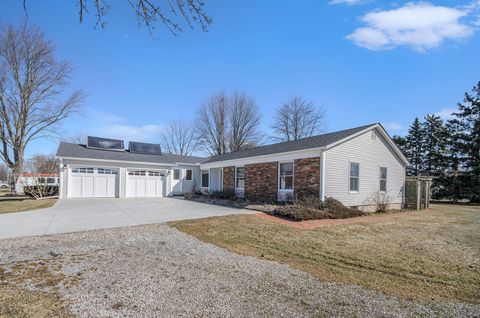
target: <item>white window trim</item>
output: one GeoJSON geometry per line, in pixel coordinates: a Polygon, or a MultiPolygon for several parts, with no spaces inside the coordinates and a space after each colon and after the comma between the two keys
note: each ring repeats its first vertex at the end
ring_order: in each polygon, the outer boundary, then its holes
{"type": "Polygon", "coordinates": [[[379,186],[378,188],[380,193],[386,193],[388,189],[388,167],[383,166],[379,166],[379,186]],[[381,190],[381,180],[382,182],[381,173],[381,169],[384,168],[386,169],[386,178],[384,179],[385,181],[385,190],[381,190]]]}
{"type": "Polygon", "coordinates": [[[235,185],[235,189],[238,190],[244,190],[245,184],[245,166],[235,166],[235,181],[234,179],[235,185]],[[238,188],[237,185],[237,169],[239,168],[243,168],[244,172],[244,178],[243,176],[244,183],[244,187],[242,188],[238,188]]]}
{"type": "Polygon", "coordinates": [[[280,161],[278,162],[277,171],[277,179],[278,181],[277,188],[279,192],[289,192],[293,193],[294,192],[295,176],[295,166],[294,161],[280,161]],[[281,189],[280,186],[280,165],[284,163],[292,163],[292,189],[281,189]]]}
{"type": "Polygon", "coordinates": [[[191,169],[185,169],[185,180],[188,181],[192,181],[193,179],[193,170],[191,169]],[[189,179],[187,179],[188,173],[189,170],[191,173],[191,178],[189,179]]]}
{"type": "Polygon", "coordinates": [[[349,161],[348,168],[348,187],[349,193],[355,194],[360,192],[360,163],[355,161],[349,161]],[[351,172],[351,163],[358,164],[358,178],[357,176],[358,182],[358,190],[351,190],[351,177],[352,179],[351,172]]]}

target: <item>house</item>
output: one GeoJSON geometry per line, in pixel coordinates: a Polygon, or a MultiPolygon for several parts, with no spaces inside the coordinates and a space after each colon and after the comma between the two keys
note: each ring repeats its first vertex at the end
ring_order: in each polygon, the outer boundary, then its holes
{"type": "Polygon", "coordinates": [[[44,186],[53,187],[58,187],[60,182],[60,175],[57,173],[23,173],[17,178],[15,190],[19,193],[24,193],[25,188],[30,187],[44,186]]]}
{"type": "Polygon", "coordinates": [[[60,171],[60,197],[155,197],[170,196],[198,190],[208,192],[232,189],[238,197],[271,199],[283,201],[296,196],[311,195],[336,198],[347,206],[367,208],[373,204],[372,199],[379,193],[388,198],[391,207],[400,207],[404,197],[405,170],[408,162],[380,124],[368,125],[288,142],[283,142],[205,158],[162,153],[158,145],[130,142],[128,149],[124,150],[123,141],[103,138],[89,137],[87,145],[61,143],[57,153],[61,163],[60,171]]]}

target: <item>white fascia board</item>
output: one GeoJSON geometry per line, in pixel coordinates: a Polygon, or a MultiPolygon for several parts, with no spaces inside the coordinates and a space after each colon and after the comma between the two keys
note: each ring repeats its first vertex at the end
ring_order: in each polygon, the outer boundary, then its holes
{"type": "Polygon", "coordinates": [[[120,164],[122,163],[127,164],[152,165],[165,166],[173,167],[178,165],[177,164],[157,163],[148,162],[128,161],[122,160],[102,159],[83,158],[71,157],[59,157],[57,158],[64,159],[78,161],[99,162],[104,163],[108,163],[110,162],[120,164]]]}
{"type": "Polygon", "coordinates": [[[349,136],[338,141],[330,144],[326,147],[326,150],[330,149],[336,146],[354,138],[374,129],[377,129],[382,135],[382,136],[387,142],[390,146],[393,151],[405,165],[406,166],[410,166],[409,162],[403,154],[395,144],[388,134],[381,125],[377,124],[376,124],[349,136]]]}
{"type": "Polygon", "coordinates": [[[190,166],[199,166],[202,164],[200,163],[188,163],[176,162],[175,165],[179,165],[190,166]]]}
{"type": "Polygon", "coordinates": [[[278,153],[267,155],[258,156],[235,159],[202,164],[200,166],[202,170],[206,169],[234,166],[243,166],[247,164],[252,164],[272,162],[285,161],[291,161],[297,159],[311,158],[320,157],[320,151],[324,149],[323,147],[319,147],[315,148],[286,152],[278,153]]]}

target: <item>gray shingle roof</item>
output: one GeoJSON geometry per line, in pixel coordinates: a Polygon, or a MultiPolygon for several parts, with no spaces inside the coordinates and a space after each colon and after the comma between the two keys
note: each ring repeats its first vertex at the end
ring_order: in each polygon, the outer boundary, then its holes
{"type": "Polygon", "coordinates": [[[57,152],[57,156],[62,157],[111,160],[167,164],[184,163],[189,164],[204,163],[208,163],[266,155],[301,150],[324,147],[341,140],[354,134],[377,124],[371,124],[363,126],[344,130],[301,139],[296,141],[290,141],[257,147],[250,149],[214,156],[209,158],[205,158],[192,156],[183,156],[165,153],[160,155],[132,153],[127,150],[123,151],[118,151],[104,150],[88,148],[84,145],[62,142],[60,144],[57,152]]]}
{"type": "Polygon", "coordinates": [[[370,127],[377,125],[376,123],[349,129],[320,135],[301,139],[294,141],[288,141],[269,145],[261,146],[250,149],[214,156],[205,161],[204,163],[209,163],[228,160],[239,159],[250,157],[260,156],[293,151],[324,147],[370,127]]]}
{"type": "Polygon", "coordinates": [[[152,163],[169,164],[182,163],[191,164],[202,163],[209,158],[205,158],[192,156],[183,156],[165,153],[160,155],[132,153],[127,150],[123,151],[118,151],[104,150],[88,148],[84,145],[62,142],[61,142],[56,155],[60,157],[81,158],[90,159],[113,160],[139,162],[152,163]]]}

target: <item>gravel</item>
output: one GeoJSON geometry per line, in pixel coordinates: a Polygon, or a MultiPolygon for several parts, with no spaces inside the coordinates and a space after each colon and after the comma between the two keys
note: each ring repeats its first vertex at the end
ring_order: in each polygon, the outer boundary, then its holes
{"type": "Polygon", "coordinates": [[[0,241],[0,262],[4,267],[19,261],[45,260],[46,265],[51,259],[61,263],[64,274],[81,278],[78,283],[61,286],[59,293],[69,302],[71,311],[81,317],[307,317],[343,317],[347,316],[366,317],[480,317],[480,305],[424,302],[418,303],[389,296],[357,286],[322,282],[308,274],[277,263],[235,254],[212,245],[201,242],[166,225],[148,225],[141,226],[0,241]]]}

